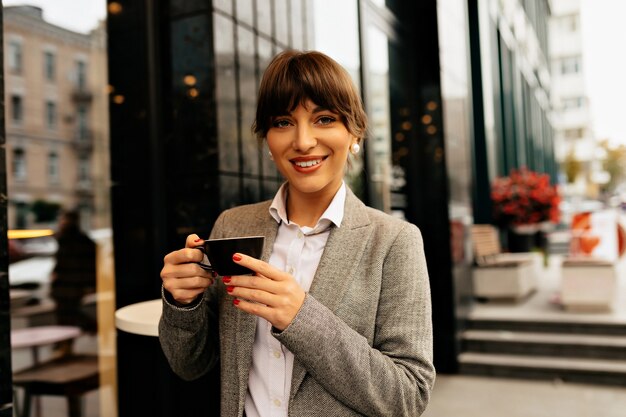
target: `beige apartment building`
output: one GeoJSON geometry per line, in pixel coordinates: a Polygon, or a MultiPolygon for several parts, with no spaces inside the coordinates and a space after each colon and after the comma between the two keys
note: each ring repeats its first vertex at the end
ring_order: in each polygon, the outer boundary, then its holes
{"type": "Polygon", "coordinates": [[[18,229],[56,226],[56,212],[60,209],[77,209],[81,211],[82,226],[89,230],[106,227],[110,224],[108,188],[109,154],[106,36],[104,23],[88,34],[77,33],[46,22],[40,8],[32,6],[13,6],[4,8],[4,45],[5,111],[8,196],[9,200],[8,225],[10,229],[18,229]]]}

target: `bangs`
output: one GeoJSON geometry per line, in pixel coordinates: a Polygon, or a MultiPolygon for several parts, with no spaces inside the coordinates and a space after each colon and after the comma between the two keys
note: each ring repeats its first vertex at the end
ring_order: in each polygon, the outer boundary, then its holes
{"type": "Polygon", "coordinates": [[[266,70],[259,91],[256,119],[253,129],[261,141],[266,135],[274,118],[291,113],[298,105],[310,100],[316,105],[329,110],[340,115],[343,123],[349,128],[352,124],[354,110],[362,108],[359,97],[347,72],[338,64],[322,54],[313,52],[303,53],[292,51],[287,51],[277,57],[266,70]]]}
{"type": "Polygon", "coordinates": [[[346,102],[347,95],[337,83],[337,77],[327,77],[321,74],[319,69],[308,65],[300,60],[292,60],[282,73],[275,79],[273,87],[268,89],[268,93],[263,97],[259,97],[267,107],[266,115],[271,118],[292,112],[298,105],[310,100],[317,105],[332,111],[339,111],[343,106],[339,103],[346,102]]]}

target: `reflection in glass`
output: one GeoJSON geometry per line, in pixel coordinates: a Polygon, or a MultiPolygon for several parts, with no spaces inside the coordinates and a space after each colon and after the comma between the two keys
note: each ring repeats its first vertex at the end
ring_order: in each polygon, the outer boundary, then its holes
{"type": "Polygon", "coordinates": [[[253,25],[253,0],[236,0],[236,16],[238,21],[247,24],[251,26],[253,25]]]}
{"type": "Polygon", "coordinates": [[[291,43],[290,39],[290,22],[288,12],[288,0],[274,0],[275,31],[275,35],[277,39],[285,45],[289,45],[291,43]]]}
{"type": "Polygon", "coordinates": [[[370,204],[374,207],[387,212],[391,211],[390,190],[392,172],[390,164],[391,156],[391,134],[389,100],[389,54],[387,37],[378,27],[370,26],[367,31],[368,50],[376,52],[368,55],[367,109],[370,122],[370,135],[367,142],[370,204]]]}
{"type": "Polygon", "coordinates": [[[239,77],[239,96],[241,108],[240,133],[241,131],[241,147],[243,154],[243,161],[242,172],[257,175],[259,174],[259,162],[258,147],[251,128],[256,112],[256,94],[257,90],[256,85],[254,54],[254,33],[239,25],[238,30],[239,77]]]}
{"type": "Polygon", "coordinates": [[[216,67],[216,90],[215,94],[217,99],[217,127],[219,142],[219,163],[220,171],[229,172],[236,172],[238,167],[237,126],[235,122],[237,119],[236,86],[234,61],[233,24],[231,20],[218,14],[214,14],[214,43],[216,67]]]}
{"type": "Polygon", "coordinates": [[[257,29],[259,32],[271,37],[272,35],[272,17],[271,0],[256,0],[257,18],[257,29]]]}

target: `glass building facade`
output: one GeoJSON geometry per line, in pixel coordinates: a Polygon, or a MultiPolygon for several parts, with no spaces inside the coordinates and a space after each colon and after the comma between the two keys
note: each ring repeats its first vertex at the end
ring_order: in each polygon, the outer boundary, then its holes
{"type": "MultiPolygon", "coordinates": [[[[416,224],[422,232],[431,284],[433,308],[435,365],[439,373],[456,373],[459,338],[471,300],[471,244],[468,231],[472,223],[490,223],[489,181],[521,165],[552,173],[555,169],[548,112],[549,78],[544,61],[546,0],[511,2],[450,0],[410,2],[391,0],[167,0],[161,1],[109,0],[107,15],[111,178],[110,185],[114,255],[116,308],[160,297],[160,271],[165,253],[183,247],[187,235],[194,233],[206,238],[222,209],[272,198],[283,180],[268,157],[266,146],[258,143],[251,130],[256,107],[256,94],[263,71],[273,55],[288,48],[321,50],[347,68],[362,95],[371,125],[363,150],[346,174],[346,182],[365,203],[416,224]],[[522,46],[511,26],[522,18],[534,38],[532,50],[522,46]],[[501,4],[516,4],[511,12],[501,4]]],[[[215,372],[193,382],[183,381],[171,372],[156,338],[118,331],[116,335],[118,416],[219,415],[219,375],[215,372]]],[[[0,308],[5,292],[0,278],[0,308]]]]}

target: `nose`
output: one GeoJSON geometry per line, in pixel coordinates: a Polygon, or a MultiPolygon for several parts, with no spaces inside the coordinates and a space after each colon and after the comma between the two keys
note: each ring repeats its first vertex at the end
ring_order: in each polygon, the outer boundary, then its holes
{"type": "Polygon", "coordinates": [[[293,149],[300,152],[305,152],[313,148],[317,145],[317,140],[311,127],[306,123],[299,123],[292,144],[293,149]]]}

